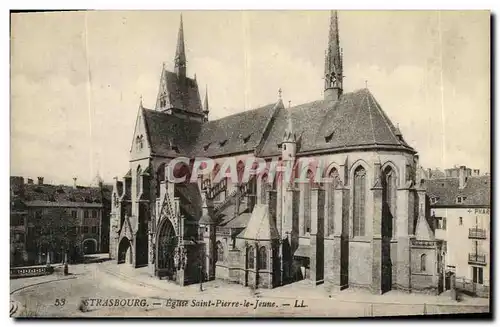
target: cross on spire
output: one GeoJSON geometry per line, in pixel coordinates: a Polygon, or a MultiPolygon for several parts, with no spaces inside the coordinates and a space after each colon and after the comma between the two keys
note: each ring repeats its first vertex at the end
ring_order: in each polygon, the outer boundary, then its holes
{"type": "Polygon", "coordinates": [[[282,90],[283,89],[279,88],[278,93],[278,97],[281,101],[282,97],[282,90]]]}

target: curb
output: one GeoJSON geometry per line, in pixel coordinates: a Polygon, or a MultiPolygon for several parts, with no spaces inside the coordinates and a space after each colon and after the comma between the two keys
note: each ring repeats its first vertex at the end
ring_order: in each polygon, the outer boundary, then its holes
{"type": "Polygon", "coordinates": [[[18,302],[16,301],[12,301],[11,299],[10,304],[10,317],[11,317],[17,312],[18,308],[18,302]]]}
{"type": "Polygon", "coordinates": [[[74,276],[69,276],[71,277],[67,277],[49,280],[48,281],[44,281],[28,285],[23,286],[10,292],[10,295],[27,288],[43,284],[60,281],[72,279],[76,279],[78,277],[74,276]]]}

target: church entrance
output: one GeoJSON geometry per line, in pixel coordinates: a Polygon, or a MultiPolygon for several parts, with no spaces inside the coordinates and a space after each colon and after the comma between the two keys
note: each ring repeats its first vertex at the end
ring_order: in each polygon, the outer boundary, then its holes
{"type": "Polygon", "coordinates": [[[157,264],[156,266],[157,276],[161,278],[165,278],[170,280],[174,280],[175,276],[176,268],[174,264],[174,252],[177,246],[178,241],[173,226],[168,218],[164,218],[164,219],[160,226],[158,233],[157,242],[157,264]]]}
{"type": "Polygon", "coordinates": [[[129,240],[127,237],[123,237],[119,244],[118,259],[118,264],[125,263],[127,263],[132,264],[132,260],[131,245],[129,240]]]}

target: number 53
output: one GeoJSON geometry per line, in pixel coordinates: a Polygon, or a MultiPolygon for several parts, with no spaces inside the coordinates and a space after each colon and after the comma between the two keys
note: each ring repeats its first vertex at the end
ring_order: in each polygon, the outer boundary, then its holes
{"type": "Polygon", "coordinates": [[[55,302],[55,306],[64,306],[65,304],[65,299],[56,299],[55,302]]]}

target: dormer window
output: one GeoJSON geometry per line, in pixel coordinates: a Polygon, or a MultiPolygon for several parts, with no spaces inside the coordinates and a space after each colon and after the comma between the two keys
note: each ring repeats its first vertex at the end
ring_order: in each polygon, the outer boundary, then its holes
{"type": "Polygon", "coordinates": [[[325,142],[327,142],[327,143],[331,141],[333,137],[334,132],[331,132],[331,133],[325,136],[325,142]]]}
{"type": "Polygon", "coordinates": [[[456,200],[457,205],[458,204],[460,204],[464,203],[467,198],[467,197],[462,196],[458,196],[456,200]]]}
{"type": "Polygon", "coordinates": [[[431,204],[436,204],[439,199],[439,197],[431,197],[430,200],[431,204]]]}
{"type": "Polygon", "coordinates": [[[220,147],[226,146],[225,145],[227,142],[227,140],[224,140],[219,142],[220,147]]]}
{"type": "Polygon", "coordinates": [[[243,142],[246,144],[249,140],[252,135],[252,133],[247,136],[243,138],[243,142]]]}

